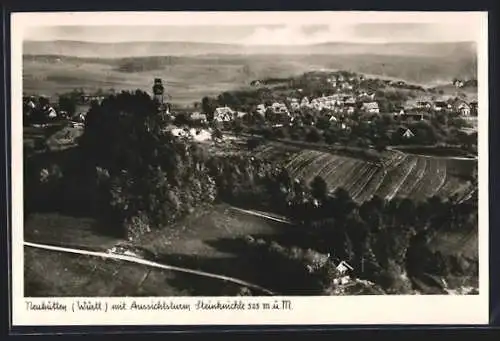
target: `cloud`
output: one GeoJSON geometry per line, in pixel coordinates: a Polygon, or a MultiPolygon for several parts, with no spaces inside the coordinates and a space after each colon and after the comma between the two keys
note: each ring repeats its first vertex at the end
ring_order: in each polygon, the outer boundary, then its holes
{"type": "Polygon", "coordinates": [[[266,27],[256,28],[254,32],[241,42],[244,44],[249,45],[301,45],[321,43],[348,39],[352,29],[348,26],[344,25],[329,25],[320,30],[311,30],[305,29],[300,25],[287,25],[279,28],[270,28],[266,27]]]}
{"type": "Polygon", "coordinates": [[[393,42],[432,42],[455,41],[477,41],[480,33],[476,26],[472,25],[444,23],[352,23],[345,20],[326,24],[316,24],[256,25],[223,26],[213,25],[200,26],[186,25],[168,26],[156,25],[135,27],[126,25],[120,26],[45,26],[31,27],[24,31],[24,38],[32,40],[76,40],[100,42],[139,41],[187,41],[233,43],[248,45],[302,45],[335,42],[378,43],[393,42]]]}
{"type": "Polygon", "coordinates": [[[332,23],[334,24],[325,25],[320,29],[310,29],[306,26],[296,25],[288,25],[276,28],[262,27],[257,29],[240,43],[248,45],[302,45],[335,42],[378,43],[405,42],[445,42],[468,41],[476,41],[479,36],[477,31],[466,25],[446,24],[429,24],[415,23],[383,24],[379,23],[365,24],[332,23]]]}

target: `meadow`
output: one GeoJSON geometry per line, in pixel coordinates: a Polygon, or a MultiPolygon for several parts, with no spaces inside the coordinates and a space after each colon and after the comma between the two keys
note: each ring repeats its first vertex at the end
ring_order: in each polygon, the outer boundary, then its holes
{"type": "MultiPolygon", "coordinates": [[[[25,266],[26,296],[179,296],[234,295],[242,288],[238,285],[219,280],[182,273],[153,268],[143,265],[89,256],[75,255],[25,247],[25,266]]],[[[229,276],[255,283],[261,280],[258,266],[250,263],[245,249],[241,248],[242,239],[246,234],[271,235],[282,232],[283,224],[244,214],[225,205],[220,205],[210,209],[201,209],[165,230],[157,231],[145,236],[133,244],[153,252],[160,263],[229,276]]],[[[98,232],[99,221],[86,217],[80,217],[56,213],[34,213],[25,220],[25,241],[105,252],[114,245],[125,241],[118,238],[104,235],[98,232]]]]}

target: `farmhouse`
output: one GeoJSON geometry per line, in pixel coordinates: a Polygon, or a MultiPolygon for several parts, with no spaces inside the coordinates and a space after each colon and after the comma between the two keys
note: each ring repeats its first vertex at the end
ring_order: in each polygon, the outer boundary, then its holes
{"type": "Polygon", "coordinates": [[[342,275],[346,274],[348,271],[352,271],[353,269],[353,267],[345,261],[343,259],[336,267],[337,271],[342,275]]]}
{"type": "Polygon", "coordinates": [[[363,111],[370,113],[379,113],[379,107],[377,102],[366,102],[368,103],[363,103],[362,108],[363,111]]]}
{"type": "Polygon", "coordinates": [[[264,104],[258,104],[256,108],[256,112],[263,115],[264,113],[265,115],[266,109],[266,108],[264,104]]]}
{"type": "MultiPolygon", "coordinates": [[[[354,106],[356,104],[356,100],[351,96],[347,96],[347,98],[344,98],[344,103],[345,105],[349,105],[354,106]]],[[[375,103],[378,108],[378,104],[376,102],[372,102],[375,103]]]]}
{"type": "Polygon", "coordinates": [[[83,95],[81,96],[80,97],[80,103],[84,104],[85,103],[90,103],[94,101],[96,101],[99,103],[101,103],[105,98],[105,96],[99,95],[83,95]]]}
{"type": "Polygon", "coordinates": [[[198,142],[202,142],[206,141],[211,140],[212,136],[212,135],[208,130],[202,129],[195,129],[191,128],[189,132],[193,140],[198,142]]]}
{"type": "Polygon", "coordinates": [[[190,133],[188,129],[179,128],[175,127],[176,128],[166,129],[170,131],[170,132],[174,137],[187,138],[191,137],[190,133]]]}
{"type": "Polygon", "coordinates": [[[433,110],[436,111],[442,111],[446,109],[447,109],[447,103],[443,101],[435,101],[433,106],[433,110]]]}
{"type": "Polygon", "coordinates": [[[244,112],[239,111],[235,113],[234,112],[234,117],[240,119],[244,118],[247,114],[248,113],[244,112]]]}
{"type": "Polygon", "coordinates": [[[57,113],[53,107],[51,106],[49,106],[45,108],[44,111],[49,118],[55,118],[57,117],[57,113]]]}
{"type": "Polygon", "coordinates": [[[224,107],[219,107],[215,109],[214,114],[214,120],[218,122],[228,122],[232,121],[234,113],[232,109],[226,106],[224,107]]]}
{"type": "Polygon", "coordinates": [[[206,123],[207,121],[207,119],[206,114],[205,114],[198,112],[193,112],[195,113],[191,113],[190,117],[191,121],[201,123],[206,123]]]}
{"type": "Polygon", "coordinates": [[[424,109],[430,109],[432,108],[432,104],[430,102],[426,101],[417,101],[416,106],[417,108],[424,109]]]}
{"type": "Polygon", "coordinates": [[[406,129],[402,134],[403,137],[408,139],[409,138],[413,137],[415,136],[413,132],[409,129],[406,129]]]}
{"type": "Polygon", "coordinates": [[[300,104],[297,102],[291,102],[290,105],[291,109],[295,111],[300,109],[300,104]]]}
{"type": "Polygon", "coordinates": [[[469,104],[467,102],[463,101],[457,101],[459,102],[455,103],[456,111],[460,113],[463,116],[470,116],[471,112],[471,108],[469,104]]]}
{"type": "Polygon", "coordinates": [[[285,104],[276,102],[272,104],[271,109],[274,114],[289,114],[288,109],[285,104]]]}

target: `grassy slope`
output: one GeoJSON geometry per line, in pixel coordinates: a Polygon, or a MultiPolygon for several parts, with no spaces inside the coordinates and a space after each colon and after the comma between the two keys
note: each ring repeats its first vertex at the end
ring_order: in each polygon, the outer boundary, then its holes
{"type": "Polygon", "coordinates": [[[107,259],[60,253],[29,248],[25,249],[25,295],[34,297],[99,296],[105,297],[114,296],[183,296],[206,295],[220,295],[225,293],[236,292],[238,288],[234,285],[211,279],[201,278],[187,274],[181,274],[159,269],[152,269],[142,265],[107,259]]]}
{"type": "MultiPolygon", "coordinates": [[[[143,266],[93,258],[63,254],[27,248],[25,254],[27,294],[44,296],[85,295],[117,296],[126,295],[160,295],[165,296],[188,295],[220,295],[237,290],[235,286],[215,280],[201,278],[191,275],[150,269],[143,266]]],[[[158,256],[159,260],[167,264],[197,269],[232,276],[253,282],[259,279],[259,270],[257,265],[249,263],[241,244],[241,236],[248,234],[270,234],[279,232],[279,225],[229,210],[224,205],[211,210],[202,210],[188,217],[170,229],[156,232],[144,237],[137,244],[155,252],[158,256]]],[[[101,235],[94,228],[98,223],[90,219],[63,216],[55,214],[36,214],[28,218],[25,223],[25,237],[27,241],[51,244],[59,244],[88,247],[97,250],[105,250],[120,240],[101,235]]]]}

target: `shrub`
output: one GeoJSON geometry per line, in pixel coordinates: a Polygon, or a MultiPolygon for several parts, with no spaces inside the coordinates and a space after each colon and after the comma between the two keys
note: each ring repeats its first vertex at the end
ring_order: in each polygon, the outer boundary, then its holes
{"type": "Polygon", "coordinates": [[[151,231],[151,229],[148,215],[144,212],[139,211],[136,215],[126,218],[124,224],[125,230],[127,234],[127,239],[131,241],[136,239],[142,235],[151,231]]]}

